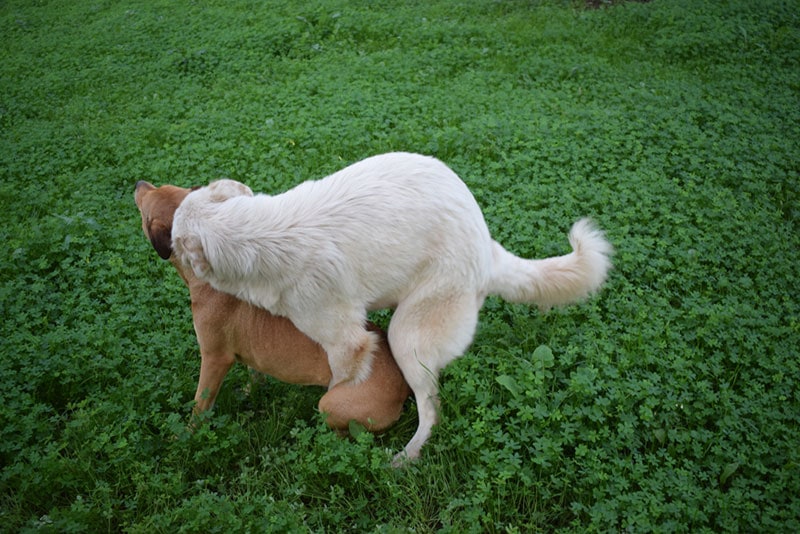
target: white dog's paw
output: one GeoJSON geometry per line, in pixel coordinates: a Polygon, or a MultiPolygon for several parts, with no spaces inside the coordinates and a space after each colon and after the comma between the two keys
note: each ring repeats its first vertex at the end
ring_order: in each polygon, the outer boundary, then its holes
{"type": "Polygon", "coordinates": [[[234,180],[228,179],[222,179],[210,183],[207,187],[207,197],[210,202],[222,202],[230,198],[241,196],[254,196],[253,191],[246,185],[234,180]]]}
{"type": "Polygon", "coordinates": [[[173,247],[180,261],[184,264],[190,266],[195,275],[203,281],[211,274],[212,270],[203,249],[201,240],[197,237],[193,236],[182,238],[178,237],[173,240],[173,247]]]}
{"type": "Polygon", "coordinates": [[[419,458],[419,454],[411,456],[404,450],[403,450],[395,454],[390,464],[392,468],[399,469],[404,468],[409,466],[413,463],[419,458]]]}

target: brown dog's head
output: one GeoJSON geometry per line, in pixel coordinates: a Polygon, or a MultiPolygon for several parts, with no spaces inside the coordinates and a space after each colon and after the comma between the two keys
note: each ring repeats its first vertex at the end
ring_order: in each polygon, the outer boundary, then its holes
{"type": "Polygon", "coordinates": [[[183,200],[192,190],[170,185],[164,185],[158,188],[145,181],[138,181],[135,188],[135,202],[141,214],[143,231],[150,241],[154,248],[162,259],[169,259],[172,254],[172,229],[174,213],[183,200]]]}

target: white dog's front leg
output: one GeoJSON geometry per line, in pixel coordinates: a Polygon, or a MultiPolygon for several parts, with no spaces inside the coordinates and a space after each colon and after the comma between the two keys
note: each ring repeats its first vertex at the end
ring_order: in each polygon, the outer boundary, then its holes
{"type": "Polygon", "coordinates": [[[311,313],[303,313],[296,317],[290,317],[299,329],[323,347],[327,355],[332,374],[330,388],[341,382],[352,381],[359,383],[370,376],[373,357],[379,342],[377,335],[366,330],[365,325],[366,320],[364,311],[353,310],[349,313],[342,313],[341,309],[332,307],[311,313]]]}
{"type": "Polygon", "coordinates": [[[332,377],[329,389],[342,382],[351,381],[359,383],[367,379],[371,373],[372,362],[374,353],[378,345],[378,339],[375,334],[362,328],[357,337],[344,344],[323,345],[328,355],[328,361],[331,368],[332,377]]]}

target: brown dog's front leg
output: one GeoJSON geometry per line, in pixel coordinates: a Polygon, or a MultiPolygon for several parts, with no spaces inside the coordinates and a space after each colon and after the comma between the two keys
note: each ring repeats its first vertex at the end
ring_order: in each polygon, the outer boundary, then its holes
{"type": "Polygon", "coordinates": [[[193,411],[194,415],[198,415],[212,408],[222,383],[225,377],[235,361],[234,354],[201,354],[201,362],[200,375],[197,390],[195,396],[195,405],[193,411]]]}

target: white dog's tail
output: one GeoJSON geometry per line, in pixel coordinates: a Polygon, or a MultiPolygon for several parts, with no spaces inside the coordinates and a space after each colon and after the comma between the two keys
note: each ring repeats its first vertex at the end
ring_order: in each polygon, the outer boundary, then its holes
{"type": "Polygon", "coordinates": [[[574,251],[567,255],[537,260],[529,260],[517,257],[506,250],[497,242],[493,242],[493,271],[489,286],[489,294],[496,294],[511,302],[534,303],[542,310],[579,301],[597,291],[606,279],[611,266],[610,256],[614,250],[600,230],[595,227],[589,219],[582,219],[574,224],[569,235],[569,241],[574,251]]]}

